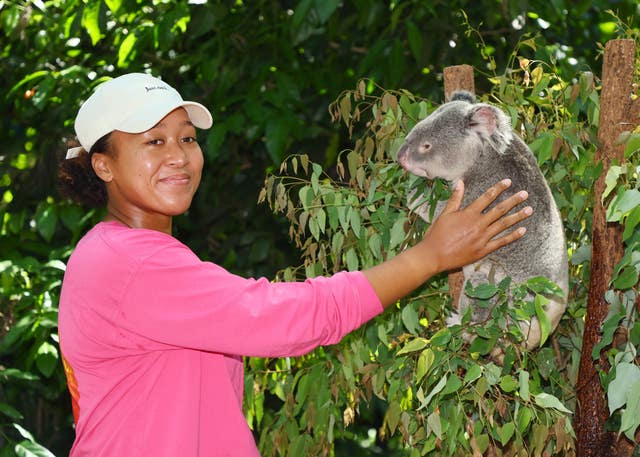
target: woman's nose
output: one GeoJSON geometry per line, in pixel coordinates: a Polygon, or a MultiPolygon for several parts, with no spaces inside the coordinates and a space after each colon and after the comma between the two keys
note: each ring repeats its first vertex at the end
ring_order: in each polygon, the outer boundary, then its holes
{"type": "Polygon", "coordinates": [[[185,166],[188,162],[188,154],[181,142],[171,140],[168,144],[168,149],[167,153],[168,155],[167,159],[169,164],[175,166],[185,166]]]}

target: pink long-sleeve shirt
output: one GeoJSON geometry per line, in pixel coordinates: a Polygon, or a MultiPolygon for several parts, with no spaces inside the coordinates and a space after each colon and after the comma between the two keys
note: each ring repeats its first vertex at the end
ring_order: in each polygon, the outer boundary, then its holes
{"type": "Polygon", "coordinates": [[[305,353],[320,345],[335,344],[345,335],[382,311],[380,302],[366,278],[359,272],[337,274],[329,278],[317,278],[298,283],[272,283],[264,279],[247,279],[231,274],[213,263],[201,261],[190,249],[171,236],[157,231],[127,228],[116,222],[98,223],[80,242],[68,262],[62,288],[59,311],[59,336],[76,422],[76,437],[71,453],[72,457],[173,456],[258,456],[257,448],[242,411],[243,367],[241,356],[291,356],[305,353]]]}

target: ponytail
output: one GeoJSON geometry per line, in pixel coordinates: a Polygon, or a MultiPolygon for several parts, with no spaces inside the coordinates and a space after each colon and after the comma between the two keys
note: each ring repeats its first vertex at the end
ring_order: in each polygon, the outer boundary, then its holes
{"type": "Polygon", "coordinates": [[[83,149],[73,158],[65,159],[58,165],[58,188],[61,195],[87,207],[97,208],[106,206],[107,202],[107,196],[106,187],[104,181],[97,176],[91,163],[91,155],[96,152],[111,154],[113,153],[110,146],[110,133],[97,140],[89,152],[83,149]]]}

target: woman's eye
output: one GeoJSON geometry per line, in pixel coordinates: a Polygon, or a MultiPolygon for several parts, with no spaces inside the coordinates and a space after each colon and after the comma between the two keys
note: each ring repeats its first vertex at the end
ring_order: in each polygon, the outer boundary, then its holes
{"type": "Polygon", "coordinates": [[[163,143],[164,142],[160,139],[155,139],[148,141],[147,144],[154,145],[159,145],[163,143]]]}
{"type": "Polygon", "coordinates": [[[197,141],[198,140],[194,137],[184,137],[182,140],[182,142],[187,143],[192,143],[197,141]]]}

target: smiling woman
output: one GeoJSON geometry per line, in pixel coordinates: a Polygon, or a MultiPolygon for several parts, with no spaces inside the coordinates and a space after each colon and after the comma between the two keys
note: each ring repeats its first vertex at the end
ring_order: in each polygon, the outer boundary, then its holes
{"type": "Polygon", "coordinates": [[[61,291],[58,321],[61,351],[72,400],[77,435],[70,456],[258,456],[258,450],[241,409],[244,383],[242,356],[280,357],[304,354],[321,345],[333,344],[437,273],[469,263],[523,236],[522,228],[503,236],[497,235],[528,216],[528,209],[504,216],[527,197],[521,192],[484,211],[511,183],[507,180],[500,181],[464,210],[458,210],[465,186],[459,185],[441,216],[433,223],[421,242],[394,258],[365,271],[344,272],[297,283],[279,283],[238,277],[209,262],[204,262],[172,235],[172,217],[186,212],[199,185],[203,166],[203,154],[196,140],[196,128],[208,128],[213,124],[209,111],[199,103],[184,101],[177,91],[159,79],[143,74],[128,74],[101,84],[80,109],[74,125],[81,147],[71,149],[60,166],[60,186],[65,195],[90,206],[107,206],[106,216],[81,239],[68,262],[61,291]]]}
{"type": "Polygon", "coordinates": [[[150,228],[170,234],[172,217],[184,213],[189,207],[200,182],[203,163],[203,155],[200,147],[196,140],[195,128],[184,108],[177,108],[164,117],[159,123],[143,133],[128,133],[116,131],[110,134],[110,151],[92,153],[91,162],[96,174],[105,184],[108,196],[108,215],[106,220],[117,220],[130,227],[150,228]]]}
{"type": "Polygon", "coordinates": [[[213,124],[209,110],[198,103],[184,101],[177,91],[162,81],[147,74],[131,73],[114,79],[99,86],[95,93],[83,104],[76,119],[75,126],[81,146],[69,149],[66,159],[60,166],[60,186],[62,193],[72,199],[90,206],[107,206],[108,214],[105,220],[117,220],[130,227],[155,229],[170,234],[172,216],[181,214],[188,209],[199,184],[203,163],[202,152],[197,142],[195,127],[208,128],[213,124]],[[98,189],[97,193],[77,185],[79,181],[85,181],[98,189]]]}

